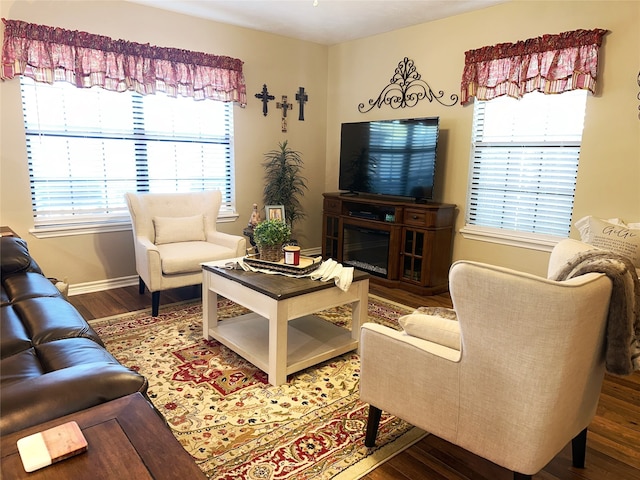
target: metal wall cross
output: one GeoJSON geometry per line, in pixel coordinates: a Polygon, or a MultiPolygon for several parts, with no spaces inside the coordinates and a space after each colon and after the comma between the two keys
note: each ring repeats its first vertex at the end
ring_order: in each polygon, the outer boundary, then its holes
{"type": "Polygon", "coordinates": [[[308,101],[308,96],[305,92],[305,91],[304,87],[299,87],[299,89],[295,97],[296,101],[298,101],[299,105],[299,115],[298,120],[303,121],[304,121],[304,107],[305,103],[308,101]]]}
{"type": "Polygon", "coordinates": [[[268,90],[266,84],[263,84],[263,88],[261,93],[259,93],[255,94],[255,97],[262,100],[263,106],[263,115],[267,117],[268,109],[267,104],[270,100],[274,100],[276,96],[270,95],[269,96],[268,90]]]}
{"type": "Polygon", "coordinates": [[[282,98],[282,102],[277,102],[276,105],[277,108],[282,109],[283,113],[282,114],[282,132],[287,132],[287,120],[286,118],[288,109],[292,108],[292,104],[291,104],[287,102],[287,96],[283,94],[282,98]]]}

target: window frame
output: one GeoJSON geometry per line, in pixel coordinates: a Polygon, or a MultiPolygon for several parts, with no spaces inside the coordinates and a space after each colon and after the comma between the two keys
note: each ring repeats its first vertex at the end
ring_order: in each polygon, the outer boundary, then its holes
{"type": "MultiPolygon", "coordinates": [[[[476,138],[478,134],[476,127],[476,103],[474,103],[474,115],[471,132],[471,142],[467,193],[465,205],[465,223],[459,232],[467,239],[543,251],[551,251],[556,244],[561,240],[568,237],[572,222],[578,171],[584,131],[584,121],[586,117],[586,91],[579,91],[584,93],[584,114],[582,119],[583,125],[578,141],[561,140],[556,142],[550,142],[553,146],[558,148],[568,146],[577,149],[575,175],[573,185],[573,192],[566,236],[561,236],[543,233],[535,233],[527,231],[481,225],[470,223],[470,205],[472,201],[472,193],[474,178],[475,157],[477,149],[476,138]]],[[[512,141],[513,146],[522,145],[523,141],[512,141]]],[[[490,141],[485,144],[491,145],[490,141]]],[[[518,100],[508,99],[514,101],[518,100]]]]}
{"type": "MultiPolygon", "coordinates": [[[[69,128],[66,124],[57,123],[54,130],[40,124],[40,116],[34,124],[33,117],[27,123],[23,81],[27,89],[32,88],[31,92],[37,95],[37,89],[50,87],[67,89],[72,92],[75,87],[59,82],[53,85],[38,83],[24,77],[20,77],[20,89],[23,106],[23,121],[25,136],[26,159],[28,164],[29,174],[29,193],[32,203],[31,207],[33,227],[28,231],[37,238],[45,238],[124,231],[130,231],[132,228],[123,193],[122,202],[114,215],[109,215],[110,203],[93,203],[100,212],[94,215],[73,211],[66,219],[64,214],[50,217],[50,222],[44,221],[38,222],[36,217],[38,210],[35,206],[37,188],[34,170],[34,165],[46,165],[46,161],[33,160],[34,156],[31,139],[37,141],[40,136],[51,138],[55,137],[67,140],[94,138],[98,144],[107,141],[111,138],[111,132],[102,130],[97,127],[90,134],[84,135],[73,127],[69,128]]],[[[226,102],[222,110],[225,117],[225,134],[216,138],[223,139],[222,143],[210,141],[212,137],[200,137],[198,133],[191,137],[188,131],[186,136],[175,131],[166,133],[135,136],[131,135],[119,137],[124,141],[123,145],[145,143],[159,140],[171,142],[177,146],[183,144],[187,149],[189,144],[204,146],[207,142],[223,146],[223,152],[228,152],[222,157],[225,161],[224,178],[217,175],[204,177],[204,184],[201,189],[207,189],[207,182],[212,189],[211,182],[223,178],[226,194],[223,191],[223,203],[218,219],[218,223],[234,222],[239,216],[236,210],[235,195],[236,190],[235,179],[235,165],[233,111],[233,103],[226,102]],[[228,200],[224,202],[225,195],[228,200]]],[[[153,177],[146,182],[140,182],[140,160],[136,152],[129,160],[135,162],[135,167],[128,162],[129,168],[135,170],[135,174],[123,177],[127,183],[133,182],[137,193],[174,191],[173,189],[155,188],[151,185],[153,177]]],[[[131,95],[132,109],[136,110],[135,103],[143,104],[145,98],[151,96],[144,96],[131,92],[124,92],[125,95],[131,95]]],[[[117,186],[114,192],[109,186],[93,194],[98,196],[108,194],[113,198],[117,198],[117,186]]],[[[178,175],[166,177],[174,183],[186,182],[178,175]]],[[[175,191],[196,191],[192,183],[185,188],[176,187],[175,191]]],[[[71,175],[59,177],[63,183],[70,178],[69,188],[73,187],[73,179],[71,175]]],[[[138,129],[137,118],[131,117],[132,124],[124,128],[138,129]]],[[[100,89],[100,95],[123,95],[123,93],[112,92],[100,89]]],[[[103,179],[108,182],[113,180],[106,172],[102,177],[96,176],[97,180],[103,179]]],[[[78,125],[82,128],[95,128],[88,123],[78,125]]],[[[143,178],[148,178],[149,170],[143,170],[143,178]]],[[[204,162],[206,157],[198,156],[198,163],[204,162]]],[[[145,146],[145,165],[149,158],[145,146]]],[[[196,103],[213,102],[213,100],[201,100],[196,103]]],[[[195,102],[195,100],[181,98],[180,101],[188,101],[195,102]]],[[[67,155],[67,163],[73,160],[67,155]]],[[[126,191],[134,191],[134,188],[126,188],[126,191]]],[[[174,152],[173,157],[175,163],[177,156],[174,152]]],[[[155,177],[156,183],[160,177],[155,177]]],[[[83,185],[80,179],[79,187],[83,185]]],[[[175,99],[167,98],[170,102],[175,99]]],[[[85,178],[84,185],[88,185],[85,178]]],[[[31,115],[34,111],[32,106],[31,115]]],[[[61,158],[65,158],[64,153],[61,158]]]]}

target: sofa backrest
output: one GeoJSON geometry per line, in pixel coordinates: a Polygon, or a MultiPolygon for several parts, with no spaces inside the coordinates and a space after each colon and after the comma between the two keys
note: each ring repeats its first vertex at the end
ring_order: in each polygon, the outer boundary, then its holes
{"type": "MultiPolygon", "coordinates": [[[[563,239],[553,249],[549,260],[548,267],[547,278],[553,278],[556,273],[573,257],[578,253],[593,250],[602,251],[602,249],[575,239],[563,239]]],[[[640,268],[636,268],[636,273],[640,278],[640,268]]]]}

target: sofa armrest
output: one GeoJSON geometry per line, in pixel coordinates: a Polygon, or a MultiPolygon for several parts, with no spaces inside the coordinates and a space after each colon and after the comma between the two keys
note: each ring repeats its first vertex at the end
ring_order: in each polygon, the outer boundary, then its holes
{"type": "Polygon", "coordinates": [[[5,435],[49,420],[92,407],[99,404],[137,392],[145,394],[148,386],[146,378],[120,365],[101,362],[74,366],[49,373],[3,387],[0,399],[0,435],[5,435]]]}
{"type": "Polygon", "coordinates": [[[560,270],[574,255],[581,252],[591,250],[597,250],[597,248],[595,247],[575,239],[564,239],[559,242],[556,245],[553,249],[550,256],[548,265],[547,278],[552,278],[554,274],[560,270]]]}
{"type": "Polygon", "coordinates": [[[2,278],[15,273],[28,272],[42,273],[41,269],[29,253],[26,240],[15,237],[3,237],[0,239],[1,269],[1,274],[2,278]]]}

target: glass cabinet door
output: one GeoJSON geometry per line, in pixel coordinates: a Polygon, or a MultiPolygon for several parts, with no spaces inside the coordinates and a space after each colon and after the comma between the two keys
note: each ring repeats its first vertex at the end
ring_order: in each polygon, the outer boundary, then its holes
{"type": "Polygon", "coordinates": [[[325,232],[324,237],[324,243],[323,256],[325,259],[330,258],[337,260],[338,259],[339,231],[339,217],[325,216],[325,223],[324,228],[325,232]]]}
{"type": "Polygon", "coordinates": [[[425,236],[424,232],[406,229],[405,232],[403,244],[403,254],[402,277],[404,279],[420,283],[422,280],[423,254],[425,236]]]}

